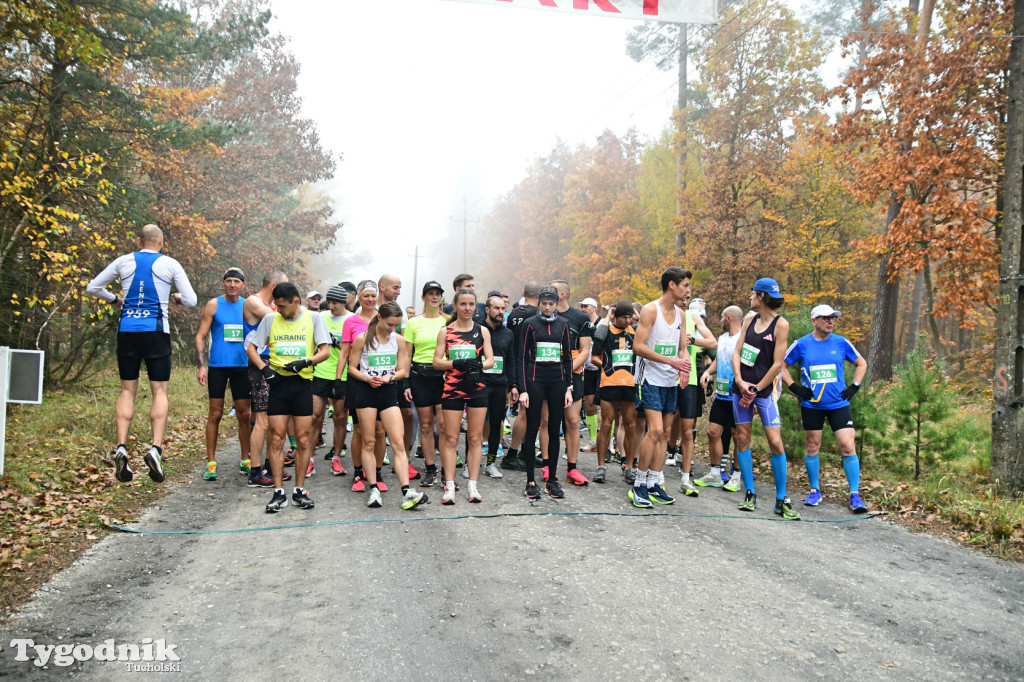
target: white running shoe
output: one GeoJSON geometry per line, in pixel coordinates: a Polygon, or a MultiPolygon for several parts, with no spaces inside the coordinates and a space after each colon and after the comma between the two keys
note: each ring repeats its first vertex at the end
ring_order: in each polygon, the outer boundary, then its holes
{"type": "Polygon", "coordinates": [[[664,490],[665,484],[665,476],[663,471],[659,473],[658,481],[658,485],[660,485],[664,490]]]}
{"type": "Polygon", "coordinates": [[[465,464],[462,471],[462,476],[465,480],[469,478],[469,471],[468,464],[465,464]]]}
{"type": "Polygon", "coordinates": [[[369,497],[367,501],[367,507],[372,508],[378,508],[382,506],[381,497],[380,493],[376,486],[371,487],[369,497]]]}
{"type": "Polygon", "coordinates": [[[721,479],[720,472],[710,471],[701,478],[694,481],[697,486],[704,487],[723,487],[724,483],[721,479]]]}
{"type": "Polygon", "coordinates": [[[670,454],[666,456],[665,466],[676,466],[676,459],[674,454],[670,454]]]}
{"type": "Polygon", "coordinates": [[[742,486],[742,479],[740,471],[734,471],[729,480],[723,487],[724,491],[734,492],[739,491],[742,486]]]}
{"type": "Polygon", "coordinates": [[[446,488],[441,501],[443,505],[455,505],[455,487],[450,488],[446,488]]]}
{"type": "Polygon", "coordinates": [[[495,463],[491,463],[485,468],[485,472],[489,477],[498,479],[503,478],[503,475],[498,467],[495,463]]]}

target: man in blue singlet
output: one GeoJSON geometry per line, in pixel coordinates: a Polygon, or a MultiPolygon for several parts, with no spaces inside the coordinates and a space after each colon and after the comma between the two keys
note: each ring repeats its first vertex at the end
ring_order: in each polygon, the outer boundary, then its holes
{"type": "Polygon", "coordinates": [[[250,428],[249,424],[251,391],[247,367],[248,361],[244,347],[244,324],[242,291],[245,287],[245,275],[241,269],[233,267],[226,270],[222,278],[225,294],[208,301],[204,308],[195,343],[199,383],[208,387],[209,407],[206,431],[207,468],[203,476],[205,480],[217,480],[216,450],[219,427],[223,414],[225,392],[229,383],[238,421],[238,433],[241,449],[239,463],[241,473],[250,474],[250,428]],[[208,364],[205,359],[206,351],[206,338],[211,338],[208,364]]]}
{"type": "Polygon", "coordinates": [[[814,328],[812,333],[800,338],[790,346],[784,359],[787,365],[800,364],[800,383],[796,383],[787,370],[781,373],[782,379],[792,393],[800,398],[802,419],[805,435],[805,463],[811,490],[803,504],[814,507],[822,501],[819,485],[819,456],[824,421],[828,420],[842,455],[844,471],[848,479],[851,509],[856,513],[865,513],[868,509],[859,496],[859,480],[860,470],[855,448],[855,432],[850,400],[858,390],[866,373],[867,363],[852,344],[844,337],[833,333],[835,320],[842,314],[828,305],[819,305],[810,311],[814,328]],[[845,360],[853,363],[855,368],[853,382],[846,386],[844,368],[845,360]]]}
{"type": "Polygon", "coordinates": [[[176,305],[191,307],[196,305],[197,297],[181,265],[174,259],[160,253],[163,247],[163,233],[156,225],[148,224],[142,228],[137,239],[139,251],[119,257],[87,285],[87,293],[121,308],[117,338],[117,357],[121,387],[116,406],[116,431],[118,443],[115,454],[115,476],[121,482],[132,481],[133,473],[129,465],[127,446],[129,428],[134,415],[134,403],[137,391],[141,364],[145,362],[153,396],[150,417],[152,429],[152,445],[144,457],[151,479],[157,482],[165,480],[162,465],[162,445],[168,410],[168,388],[171,369],[171,348],[168,318],[168,302],[173,299],[176,305]],[[118,296],[105,289],[113,280],[120,280],[122,293],[118,296]],[[171,295],[171,286],[179,290],[171,295]]]}

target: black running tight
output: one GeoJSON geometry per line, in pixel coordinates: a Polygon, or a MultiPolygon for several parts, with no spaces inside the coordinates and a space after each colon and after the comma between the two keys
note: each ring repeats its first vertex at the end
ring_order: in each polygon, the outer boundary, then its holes
{"type": "Polygon", "coordinates": [[[487,442],[488,447],[487,464],[495,463],[497,453],[501,440],[506,408],[506,385],[487,385],[488,401],[488,412],[489,430],[487,442]]]}
{"type": "Polygon", "coordinates": [[[562,419],[558,418],[563,414],[565,397],[568,386],[563,381],[547,382],[534,382],[528,380],[526,388],[529,396],[529,406],[527,410],[527,428],[520,453],[526,466],[528,482],[535,482],[535,445],[541,422],[542,404],[547,401],[549,414],[548,426],[549,446],[549,480],[557,480],[556,474],[559,458],[560,431],[562,419]]]}

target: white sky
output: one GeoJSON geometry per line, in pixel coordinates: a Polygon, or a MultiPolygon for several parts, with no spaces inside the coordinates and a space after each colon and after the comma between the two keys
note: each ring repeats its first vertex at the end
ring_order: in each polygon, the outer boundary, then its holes
{"type": "MultiPolygon", "coordinates": [[[[410,299],[415,245],[422,247],[417,286],[432,277],[447,285],[456,272],[437,272],[423,256],[448,231],[451,216],[461,217],[463,196],[467,198],[470,220],[484,214],[493,199],[516,185],[532,160],[549,152],[559,138],[572,146],[591,142],[606,128],[620,135],[633,126],[648,137],[657,137],[668,123],[676,97],[676,73],[657,71],[651,63],[634,63],[625,53],[625,36],[636,22],[497,6],[492,7],[437,0],[273,0],[273,30],[291,36],[290,48],[301,65],[299,88],[304,114],[317,122],[323,146],[342,157],[334,181],[323,189],[334,199],[336,214],[345,224],[337,251],[341,256],[366,251],[372,260],[350,273],[329,266],[331,255],[313,263],[325,279],[317,288],[345,279],[356,281],[390,271],[403,278],[403,304],[410,299]]],[[[451,245],[461,268],[461,240],[451,245]]],[[[476,273],[479,286],[487,286],[485,274],[476,273]]]]}

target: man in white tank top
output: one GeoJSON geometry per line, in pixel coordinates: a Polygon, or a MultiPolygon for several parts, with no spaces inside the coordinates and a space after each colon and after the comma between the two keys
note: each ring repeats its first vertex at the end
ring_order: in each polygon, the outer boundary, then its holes
{"type": "Polygon", "coordinates": [[[689,374],[690,366],[681,306],[691,295],[690,279],[693,273],[680,267],[671,266],[661,276],[662,297],[643,306],[634,342],[634,352],[637,359],[635,381],[638,387],[637,408],[643,409],[647,423],[647,432],[640,444],[637,474],[628,496],[635,507],[648,508],[655,503],[670,504],[675,501],[659,484],[659,476],[664,465],[668,434],[665,428],[665,416],[675,412],[677,404],[677,389],[680,373],[689,374]]]}

